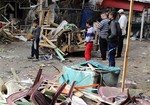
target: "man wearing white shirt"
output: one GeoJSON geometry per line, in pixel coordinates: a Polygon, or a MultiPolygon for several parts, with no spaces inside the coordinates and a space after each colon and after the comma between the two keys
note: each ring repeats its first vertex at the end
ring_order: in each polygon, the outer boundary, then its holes
{"type": "Polygon", "coordinates": [[[118,46],[117,55],[116,57],[118,58],[121,57],[123,47],[123,43],[125,36],[127,32],[126,33],[127,23],[127,18],[125,14],[124,15],[124,10],[122,9],[121,8],[118,12],[120,16],[119,21],[118,21],[120,25],[121,31],[122,29],[122,34],[119,38],[118,46]]]}

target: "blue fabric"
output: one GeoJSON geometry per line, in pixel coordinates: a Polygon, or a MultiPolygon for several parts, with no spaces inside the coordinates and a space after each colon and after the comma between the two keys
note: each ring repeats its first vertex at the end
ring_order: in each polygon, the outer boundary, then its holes
{"type": "Polygon", "coordinates": [[[94,37],[94,33],[88,33],[87,32],[86,37],[94,37]]]}
{"type": "Polygon", "coordinates": [[[117,43],[113,43],[109,42],[108,45],[108,56],[109,66],[111,66],[115,67],[115,57],[116,53],[117,43]]]}
{"type": "Polygon", "coordinates": [[[94,13],[95,12],[91,9],[89,8],[85,8],[82,10],[81,19],[81,24],[80,28],[82,29],[86,29],[86,24],[87,20],[91,19],[94,13]]]}
{"type": "Polygon", "coordinates": [[[91,42],[93,40],[95,33],[94,35],[94,31],[95,31],[93,27],[89,27],[87,30],[86,39],[85,37],[85,42],[91,42]]]}

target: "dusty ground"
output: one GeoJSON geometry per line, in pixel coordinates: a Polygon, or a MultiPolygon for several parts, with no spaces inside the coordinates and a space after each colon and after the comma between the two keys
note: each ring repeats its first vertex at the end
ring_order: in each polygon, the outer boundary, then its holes
{"type": "MultiPolygon", "coordinates": [[[[40,65],[43,64],[45,65],[44,69],[44,73],[51,73],[55,75],[58,74],[58,71],[54,68],[51,66],[54,65],[61,70],[62,66],[65,65],[70,65],[78,63],[82,61],[84,61],[84,57],[66,57],[71,61],[63,62],[63,63],[55,59],[48,61],[41,60],[38,62],[33,62],[32,60],[28,60],[27,57],[28,56],[30,55],[30,49],[31,43],[29,42],[14,42],[14,43],[7,45],[0,45],[0,77],[4,79],[5,80],[11,79],[12,78],[12,74],[10,71],[11,68],[14,68],[19,76],[20,78],[25,79],[30,78],[34,78],[37,72],[40,65]]],[[[150,52],[150,41],[145,41],[141,42],[137,41],[131,41],[131,43],[129,55],[128,69],[127,76],[127,80],[132,80],[136,81],[138,90],[139,89],[143,91],[141,92],[145,92],[150,96],[150,92],[147,92],[149,90],[150,86],[150,52]]],[[[123,57],[116,60],[117,66],[122,68],[123,66],[123,57]]],[[[99,58],[95,56],[92,59],[101,63],[104,64],[108,65],[108,62],[106,61],[101,61],[100,58],[99,58]]],[[[99,53],[100,52],[97,52],[97,56],[99,53]]],[[[122,72],[120,76],[121,78],[122,74],[122,72]]]]}

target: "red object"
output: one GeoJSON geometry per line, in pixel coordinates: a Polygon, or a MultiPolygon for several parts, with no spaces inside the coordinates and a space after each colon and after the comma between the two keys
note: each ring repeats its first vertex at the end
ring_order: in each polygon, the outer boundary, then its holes
{"type": "Polygon", "coordinates": [[[88,43],[86,44],[85,55],[85,60],[87,61],[91,59],[91,54],[93,47],[93,43],[88,43]]]}
{"type": "Polygon", "coordinates": [[[74,88],[77,90],[88,88],[92,87],[96,87],[100,85],[98,84],[91,84],[93,85],[83,86],[75,86],[74,88]]]}
{"type": "Polygon", "coordinates": [[[0,21],[0,30],[2,27],[2,23],[0,21]]]}
{"type": "MultiPolygon", "coordinates": [[[[69,91],[68,90],[64,88],[61,93],[64,94],[68,94],[69,91]]],[[[55,87],[55,88],[58,92],[59,87],[55,87]]]]}
{"type": "MultiPolygon", "coordinates": [[[[103,0],[102,4],[100,5],[104,7],[109,7],[118,8],[125,9],[129,10],[130,8],[130,1],[126,0],[103,0]]],[[[150,8],[150,4],[146,3],[136,2],[134,2],[134,5],[133,10],[138,11],[143,11],[145,7],[146,8],[150,8]]]]}

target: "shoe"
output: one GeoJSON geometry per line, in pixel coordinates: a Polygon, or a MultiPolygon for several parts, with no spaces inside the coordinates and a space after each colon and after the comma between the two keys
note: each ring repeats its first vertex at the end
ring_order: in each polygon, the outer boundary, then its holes
{"type": "Polygon", "coordinates": [[[31,57],[26,57],[29,59],[34,59],[34,57],[30,56],[31,57]]]}
{"type": "Polygon", "coordinates": [[[106,60],[106,58],[102,58],[102,60],[106,60]]]}

